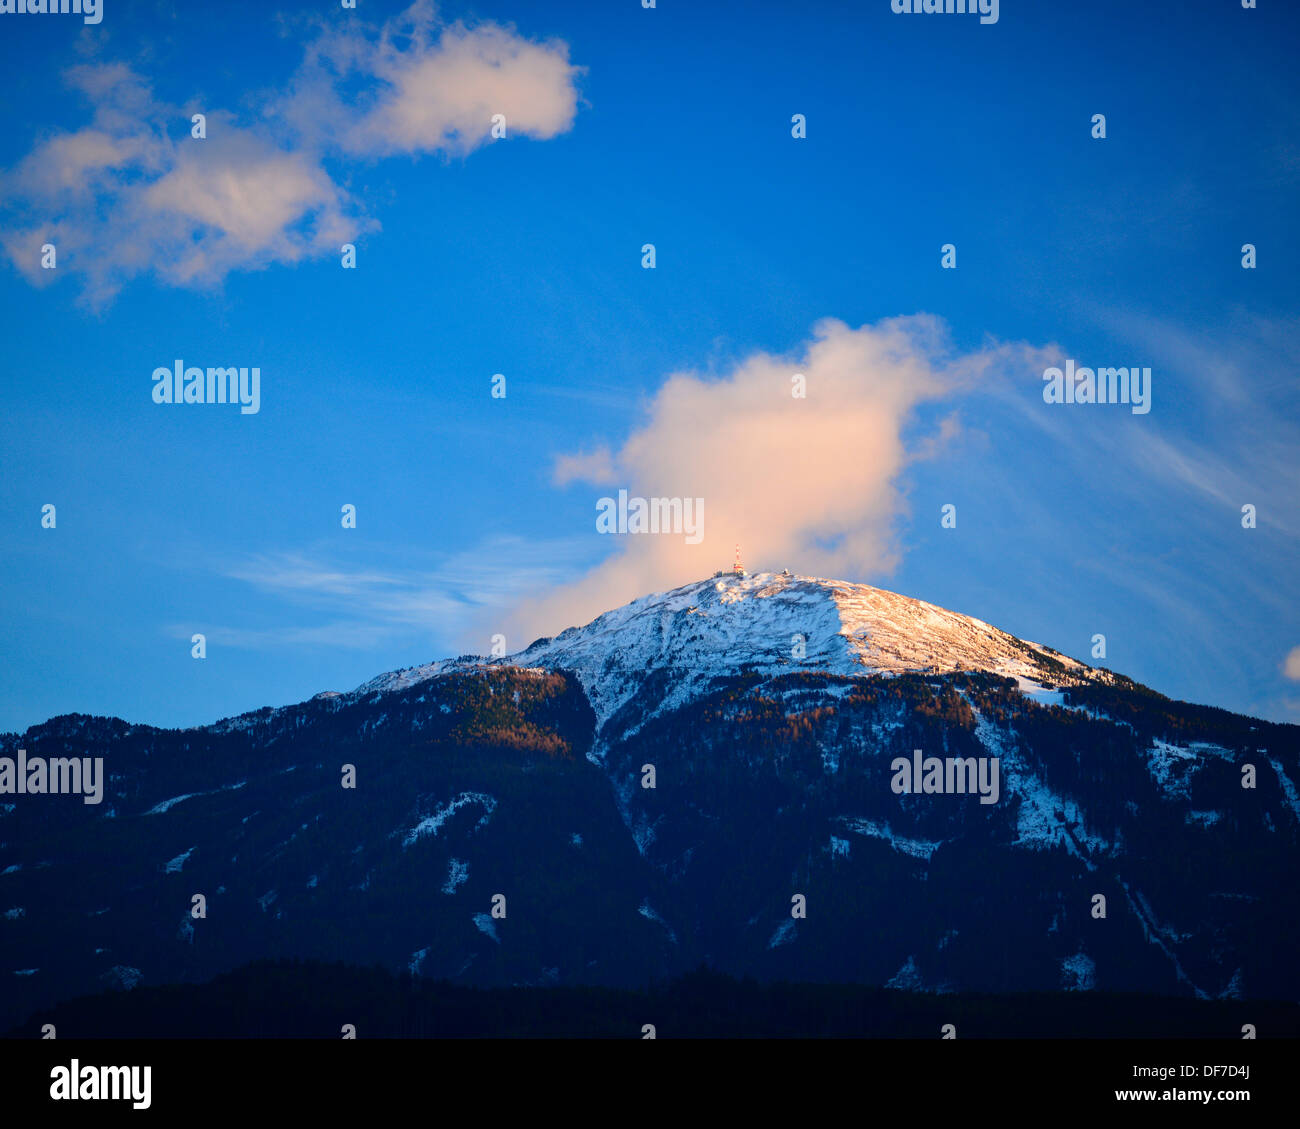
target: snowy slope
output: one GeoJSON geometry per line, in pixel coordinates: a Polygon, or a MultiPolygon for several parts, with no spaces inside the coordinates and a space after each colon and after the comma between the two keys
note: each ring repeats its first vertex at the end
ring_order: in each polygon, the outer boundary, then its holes
{"type": "MultiPolygon", "coordinates": [[[[712,679],[736,674],[746,667],[764,675],[810,670],[849,676],[956,670],[983,670],[1040,683],[1061,681],[1046,666],[1052,659],[1066,666],[1070,677],[1084,679],[1101,674],[1075,661],[1005,633],[980,620],[872,586],[813,577],[764,573],[718,576],[640,599],[497,662],[526,667],[572,670],[578,676],[602,725],[645,688],[647,676],[659,672],[667,677],[662,700],[642,703],[645,717],[677,707],[708,691],[712,679]]],[[[380,676],[353,692],[362,695],[404,688],[459,665],[443,661],[380,676]]]]}
{"type": "MultiPolygon", "coordinates": [[[[744,666],[767,675],[807,669],[848,676],[979,669],[1032,680],[1053,680],[1043,662],[1050,657],[1037,644],[1027,643],[978,620],[872,586],[812,577],[764,573],[754,575],[715,577],[661,594],[646,596],[512,657],[518,665],[573,669],[581,681],[602,724],[638,692],[650,672],[662,671],[670,676],[667,694],[652,712],[672,709],[706,691],[713,677],[737,674],[744,666]]],[[[1051,655],[1079,679],[1090,676],[1090,669],[1064,656],[1051,655]]]]}

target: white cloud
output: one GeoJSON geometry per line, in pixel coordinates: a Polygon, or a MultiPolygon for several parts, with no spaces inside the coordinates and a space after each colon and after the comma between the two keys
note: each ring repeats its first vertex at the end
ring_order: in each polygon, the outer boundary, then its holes
{"type": "Polygon", "coordinates": [[[576,69],[570,65],[565,43],[534,44],[497,25],[472,28],[454,25],[421,52],[399,51],[385,40],[372,62],[375,75],[387,86],[370,111],[353,125],[343,142],[352,152],[383,154],[432,152],[467,153],[489,139],[493,116],[504,115],[507,135],[522,134],[539,139],[550,139],[571,128],[577,111],[576,69]]]}
{"type": "Polygon", "coordinates": [[[499,24],[441,26],[429,0],[421,0],[376,31],[323,32],[307,44],[300,68],[284,88],[259,95],[247,124],[219,107],[207,109],[207,138],[189,137],[190,109],[159,102],[147,82],[124,63],[82,64],[65,71],[64,79],[89,100],[94,111],[89,126],[47,137],[13,168],[0,173],[0,245],[16,267],[38,286],[69,272],[80,275],[87,303],[104,306],[130,278],[151,273],[169,285],[211,285],[231,273],[337,253],[340,245],[378,227],[328,170],[357,158],[438,152],[462,157],[489,139],[493,114],[505,114],[507,137],[552,138],[572,127],[577,107],[576,76],[563,41],[534,42],[499,24]],[[41,246],[48,241],[59,251],[58,272],[41,270],[41,246]]]}

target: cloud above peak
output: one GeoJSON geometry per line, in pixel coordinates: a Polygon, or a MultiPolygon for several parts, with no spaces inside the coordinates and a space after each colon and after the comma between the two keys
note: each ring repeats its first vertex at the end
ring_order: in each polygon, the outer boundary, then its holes
{"type": "Polygon", "coordinates": [[[0,171],[0,246],[15,267],[38,286],[69,272],[78,275],[86,304],[102,308],[133,277],[151,274],[166,285],[199,286],[218,284],[227,274],[338,253],[340,246],[379,226],[339,182],[358,160],[439,153],[460,158],[493,139],[494,118],[504,122],[504,137],[552,138],[572,128],[577,110],[579,68],[570,64],[563,41],[535,42],[500,24],[440,24],[433,4],[421,0],[376,30],[320,31],[308,44],[299,68],[283,87],[259,93],[245,118],[215,106],[176,106],[157,99],[148,82],[124,63],[84,63],[64,71],[64,80],[91,103],[92,121],[78,129],[48,135],[11,169],[0,171]],[[42,246],[57,248],[57,271],[41,269],[42,246]],[[189,135],[193,113],[206,115],[206,138],[189,135]]]}
{"type": "Polygon", "coordinates": [[[549,634],[647,593],[698,579],[730,563],[734,544],[741,543],[746,561],[756,568],[782,568],[831,576],[858,577],[889,570],[896,564],[895,524],[906,508],[899,479],[908,464],[937,455],[961,432],[956,415],[922,419],[921,408],[977,388],[998,373],[1046,364],[1051,354],[1022,345],[991,344],[973,351],[956,350],[941,319],[918,314],[854,328],[831,318],[814,325],[810,340],[788,357],[756,352],[718,380],[687,372],[670,376],[649,404],[644,421],[615,450],[608,444],[589,452],[561,455],[553,471],[557,486],[582,482],[593,488],[593,538],[596,496],[624,488],[633,496],[704,499],[704,538],[696,546],[673,534],[624,534],[610,557],[578,581],[553,594],[527,615],[524,633],[549,634]]]}

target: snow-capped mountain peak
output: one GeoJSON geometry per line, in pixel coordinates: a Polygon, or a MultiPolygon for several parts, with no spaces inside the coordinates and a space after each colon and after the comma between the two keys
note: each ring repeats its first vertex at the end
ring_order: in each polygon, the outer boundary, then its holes
{"type": "Polygon", "coordinates": [[[1038,683],[1095,677],[1102,673],[1038,644],[1022,640],[973,617],[869,585],[786,573],[723,573],[664,592],[648,595],[506,657],[468,664],[445,660],[382,675],[358,688],[356,696],[398,690],[465,665],[497,664],[574,671],[595,709],[600,727],[646,688],[647,675],[664,674],[662,700],[644,703],[646,717],[677,707],[707,692],[714,679],[749,671],[772,676],[806,670],[845,676],[981,670],[1038,683]]]}
{"type": "Polygon", "coordinates": [[[671,675],[665,700],[652,712],[677,706],[705,691],[712,679],[749,670],[770,674],[807,670],[850,676],[976,669],[1036,680],[1059,680],[1059,662],[1071,677],[1086,678],[1093,672],[1078,662],[1005,633],[980,620],[872,586],[785,573],[722,574],[639,599],[548,640],[541,640],[507,660],[517,665],[572,669],[578,675],[602,724],[644,686],[647,674],[660,670],[671,675]]]}

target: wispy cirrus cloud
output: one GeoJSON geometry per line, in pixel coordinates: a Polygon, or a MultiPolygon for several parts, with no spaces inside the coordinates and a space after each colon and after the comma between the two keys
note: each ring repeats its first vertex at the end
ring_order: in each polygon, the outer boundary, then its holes
{"type": "Polygon", "coordinates": [[[261,91],[244,116],[217,107],[172,105],[158,99],[145,79],[124,63],[84,63],[68,69],[63,78],[91,104],[91,121],[81,128],[49,135],[0,178],[1,247],[15,267],[38,286],[68,271],[80,277],[84,302],[102,308],[133,277],[150,274],[169,286],[208,286],[232,273],[339,253],[340,246],[379,226],[340,183],[339,174],[363,159],[435,153],[462,157],[492,139],[493,117],[503,114],[507,137],[553,138],[571,128],[577,112],[577,76],[563,41],[534,42],[499,24],[442,23],[430,0],[421,0],[375,30],[318,31],[296,72],[283,88],[261,91]],[[48,242],[57,248],[59,272],[41,269],[41,247],[48,242]],[[205,112],[207,137],[190,137],[190,117],[205,112]]]}
{"type": "Polygon", "coordinates": [[[1156,486],[1185,491],[1237,512],[1246,502],[1256,506],[1258,523],[1294,538],[1300,534],[1293,501],[1300,481],[1300,429],[1295,420],[1300,397],[1290,376],[1300,364],[1300,320],[1241,313],[1226,318],[1222,324],[1191,329],[1168,319],[1083,302],[1080,307],[1120,343],[1122,353],[1100,359],[1152,367],[1152,413],[1139,418],[1092,416],[1058,410],[1042,403],[1039,373],[1027,371],[1019,382],[992,382],[985,390],[1019,418],[1050,438],[1053,448],[1079,465],[1106,466],[1110,488],[1143,498],[1156,486]],[[1177,412],[1165,409],[1177,401],[1177,412]]]}
{"type": "MultiPolygon", "coordinates": [[[[249,650],[291,649],[319,645],[364,650],[391,648],[417,640],[428,640],[429,657],[443,657],[456,650],[487,654],[493,634],[507,630],[506,612],[532,591],[549,588],[570,579],[588,547],[585,542],[496,537],[470,550],[429,561],[421,567],[400,563],[387,568],[353,564],[331,550],[291,551],[250,555],[218,565],[219,573],[273,599],[280,623],[269,628],[230,623],[213,625],[205,633],[211,642],[249,650]],[[285,608],[303,608],[301,618],[285,608]]],[[[189,639],[191,625],[171,625],[169,634],[189,639]]],[[[522,649],[531,639],[509,638],[510,650],[522,649]]],[[[366,554],[371,562],[383,552],[372,548],[366,554]]],[[[391,555],[409,561],[410,552],[391,555]]]]}

